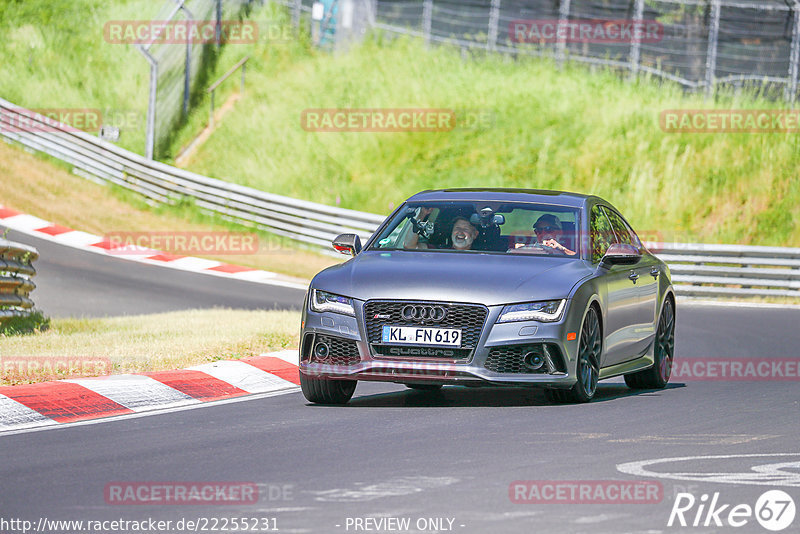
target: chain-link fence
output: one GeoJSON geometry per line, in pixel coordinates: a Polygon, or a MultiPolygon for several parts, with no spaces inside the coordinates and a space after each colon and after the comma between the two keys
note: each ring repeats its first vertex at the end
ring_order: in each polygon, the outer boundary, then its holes
{"type": "Polygon", "coordinates": [[[634,74],[645,72],[675,81],[689,88],[711,91],[718,84],[745,85],[751,82],[763,88],[780,88],[784,97],[793,103],[797,96],[800,6],[795,0],[763,0],[759,2],[742,2],[722,0],[467,0],[377,0],[376,26],[387,31],[416,35],[428,41],[448,43],[467,48],[478,47],[502,52],[541,55],[625,69],[634,74]]]}
{"type": "MultiPolygon", "coordinates": [[[[780,96],[793,103],[797,98],[798,60],[800,53],[800,0],[763,0],[758,2],[727,0],[367,0],[361,3],[350,0],[335,0],[340,11],[347,4],[363,7],[373,26],[391,33],[419,36],[425,40],[459,46],[465,51],[476,48],[507,53],[551,56],[560,61],[569,60],[621,69],[633,75],[647,73],[677,82],[690,89],[711,92],[718,86],[755,87],[771,96],[780,96]]],[[[277,0],[295,13],[294,21],[299,21],[301,12],[312,12],[313,0],[277,0]]]]}
{"type": "Polygon", "coordinates": [[[130,30],[136,35],[147,35],[146,43],[137,42],[136,46],[150,64],[150,82],[147,125],[146,154],[150,160],[171,133],[176,125],[188,112],[192,96],[198,82],[205,81],[204,74],[218,47],[231,37],[225,34],[230,27],[228,22],[240,18],[245,10],[255,0],[165,0],[158,11],[152,17],[144,33],[140,24],[130,30]]]}

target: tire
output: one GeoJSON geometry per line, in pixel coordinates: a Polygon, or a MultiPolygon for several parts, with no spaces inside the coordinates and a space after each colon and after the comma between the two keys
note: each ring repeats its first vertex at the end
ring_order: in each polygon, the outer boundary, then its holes
{"type": "Polygon", "coordinates": [[[659,318],[654,345],[654,362],[653,366],[645,370],[625,375],[625,382],[630,389],[663,389],[670,380],[674,357],[674,333],[675,321],[674,305],[671,299],[667,298],[659,318]]]}
{"type": "Polygon", "coordinates": [[[346,404],[352,397],[358,381],[352,380],[337,380],[322,378],[309,377],[300,372],[300,383],[302,391],[306,399],[310,402],[319,404],[340,405],[346,404]]]}
{"type": "Polygon", "coordinates": [[[602,336],[598,316],[594,307],[590,307],[584,319],[581,331],[578,349],[578,360],[576,366],[577,383],[570,389],[566,390],[547,389],[544,394],[551,402],[566,403],[585,403],[591,401],[595,394],[599,375],[599,364],[602,347],[602,336]]]}
{"type": "Polygon", "coordinates": [[[441,390],[443,386],[442,384],[408,384],[408,383],[404,385],[413,390],[430,392],[437,391],[441,390]]]}

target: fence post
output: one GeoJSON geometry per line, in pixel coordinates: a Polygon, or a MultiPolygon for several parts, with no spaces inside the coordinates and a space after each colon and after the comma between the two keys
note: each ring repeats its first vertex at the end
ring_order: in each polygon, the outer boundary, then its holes
{"type": "Polygon", "coordinates": [[[705,92],[706,97],[710,96],[714,90],[718,40],[721,8],[720,4],[720,0],[711,0],[711,17],[709,29],[707,54],[705,83],[706,87],[705,92]]]}
{"type": "MultiPolygon", "coordinates": [[[[570,0],[560,0],[559,13],[559,29],[564,27],[568,24],[570,9],[570,0]]],[[[562,66],[565,59],[566,45],[566,40],[563,36],[564,32],[558,32],[560,36],[559,36],[557,44],[556,54],[559,67],[562,66]]]]}
{"type": "Polygon", "coordinates": [[[145,157],[150,160],[153,160],[154,156],[155,126],[156,120],[156,105],[158,81],[158,64],[154,57],[141,45],[137,43],[136,47],[144,56],[150,65],[150,72],[149,95],[147,117],[146,134],[145,157]]]}
{"type": "MultiPolygon", "coordinates": [[[[638,77],[640,59],[641,39],[637,39],[634,32],[632,32],[631,43],[631,47],[629,60],[630,70],[630,77],[632,80],[638,77]]],[[[643,17],[644,0],[636,0],[635,3],[633,18],[635,22],[642,23],[643,17]]]]}
{"type": "Polygon", "coordinates": [[[489,24],[487,40],[487,50],[492,51],[496,49],[498,35],[499,13],[501,0],[491,0],[491,3],[489,19],[489,24]]]}
{"type": "Polygon", "coordinates": [[[425,0],[423,4],[423,11],[422,15],[423,19],[423,29],[424,41],[427,47],[430,43],[431,32],[432,26],[432,20],[433,0],[425,0]]]}
{"type": "Polygon", "coordinates": [[[221,24],[223,15],[223,11],[222,0],[216,0],[216,23],[215,34],[216,48],[218,52],[221,45],[221,24]]]}
{"type": "Polygon", "coordinates": [[[797,96],[798,78],[798,72],[800,68],[800,5],[796,0],[792,6],[793,14],[793,23],[792,40],[790,52],[789,81],[786,88],[785,99],[794,106],[797,96]]]}
{"type": "MultiPolygon", "coordinates": [[[[183,109],[183,114],[188,115],[190,99],[191,83],[191,68],[192,46],[192,42],[191,38],[187,38],[186,43],[185,61],[184,84],[183,109]]],[[[195,17],[182,1],[180,9],[184,11],[187,18],[187,36],[193,33],[189,30],[194,27],[195,21],[195,17]]]]}
{"type": "Polygon", "coordinates": [[[294,3],[292,13],[292,23],[299,32],[300,28],[299,26],[300,22],[300,16],[302,4],[302,0],[294,0],[294,3]]]}

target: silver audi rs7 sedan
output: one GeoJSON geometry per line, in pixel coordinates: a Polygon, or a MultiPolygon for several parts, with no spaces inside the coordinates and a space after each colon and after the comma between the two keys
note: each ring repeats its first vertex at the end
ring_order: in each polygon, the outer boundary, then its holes
{"type": "Polygon", "coordinates": [[[651,254],[625,219],[611,204],[598,197],[553,191],[504,189],[446,189],[416,193],[391,214],[363,246],[357,234],[340,234],[332,244],[337,251],[354,256],[346,262],[323,270],[313,278],[303,307],[300,354],[301,390],[311,403],[340,404],[350,401],[358,380],[396,382],[419,390],[437,390],[444,385],[541,387],[554,402],[588,402],[594,397],[598,380],[622,376],[631,388],[663,388],[670,378],[674,352],[675,299],[668,266],[651,254]]]}

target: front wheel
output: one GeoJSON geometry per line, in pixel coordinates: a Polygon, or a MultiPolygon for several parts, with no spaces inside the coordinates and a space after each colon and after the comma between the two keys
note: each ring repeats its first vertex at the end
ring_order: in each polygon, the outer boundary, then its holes
{"type": "Polygon", "coordinates": [[[300,383],[302,391],[306,399],[312,403],[336,405],[346,404],[352,397],[358,381],[352,380],[336,380],[324,378],[317,378],[307,376],[301,372],[300,375],[300,383]]]}
{"type": "Polygon", "coordinates": [[[643,371],[625,375],[625,382],[631,389],[661,389],[665,387],[671,377],[674,355],[674,321],[675,315],[672,301],[668,298],[665,302],[659,321],[654,342],[654,362],[653,366],[643,371]]]}
{"type": "Polygon", "coordinates": [[[570,390],[545,390],[546,395],[549,400],[557,402],[580,403],[589,402],[594,397],[599,376],[599,365],[602,347],[602,338],[598,315],[595,308],[591,307],[587,313],[582,326],[578,351],[578,359],[576,367],[577,382],[570,390]]]}

